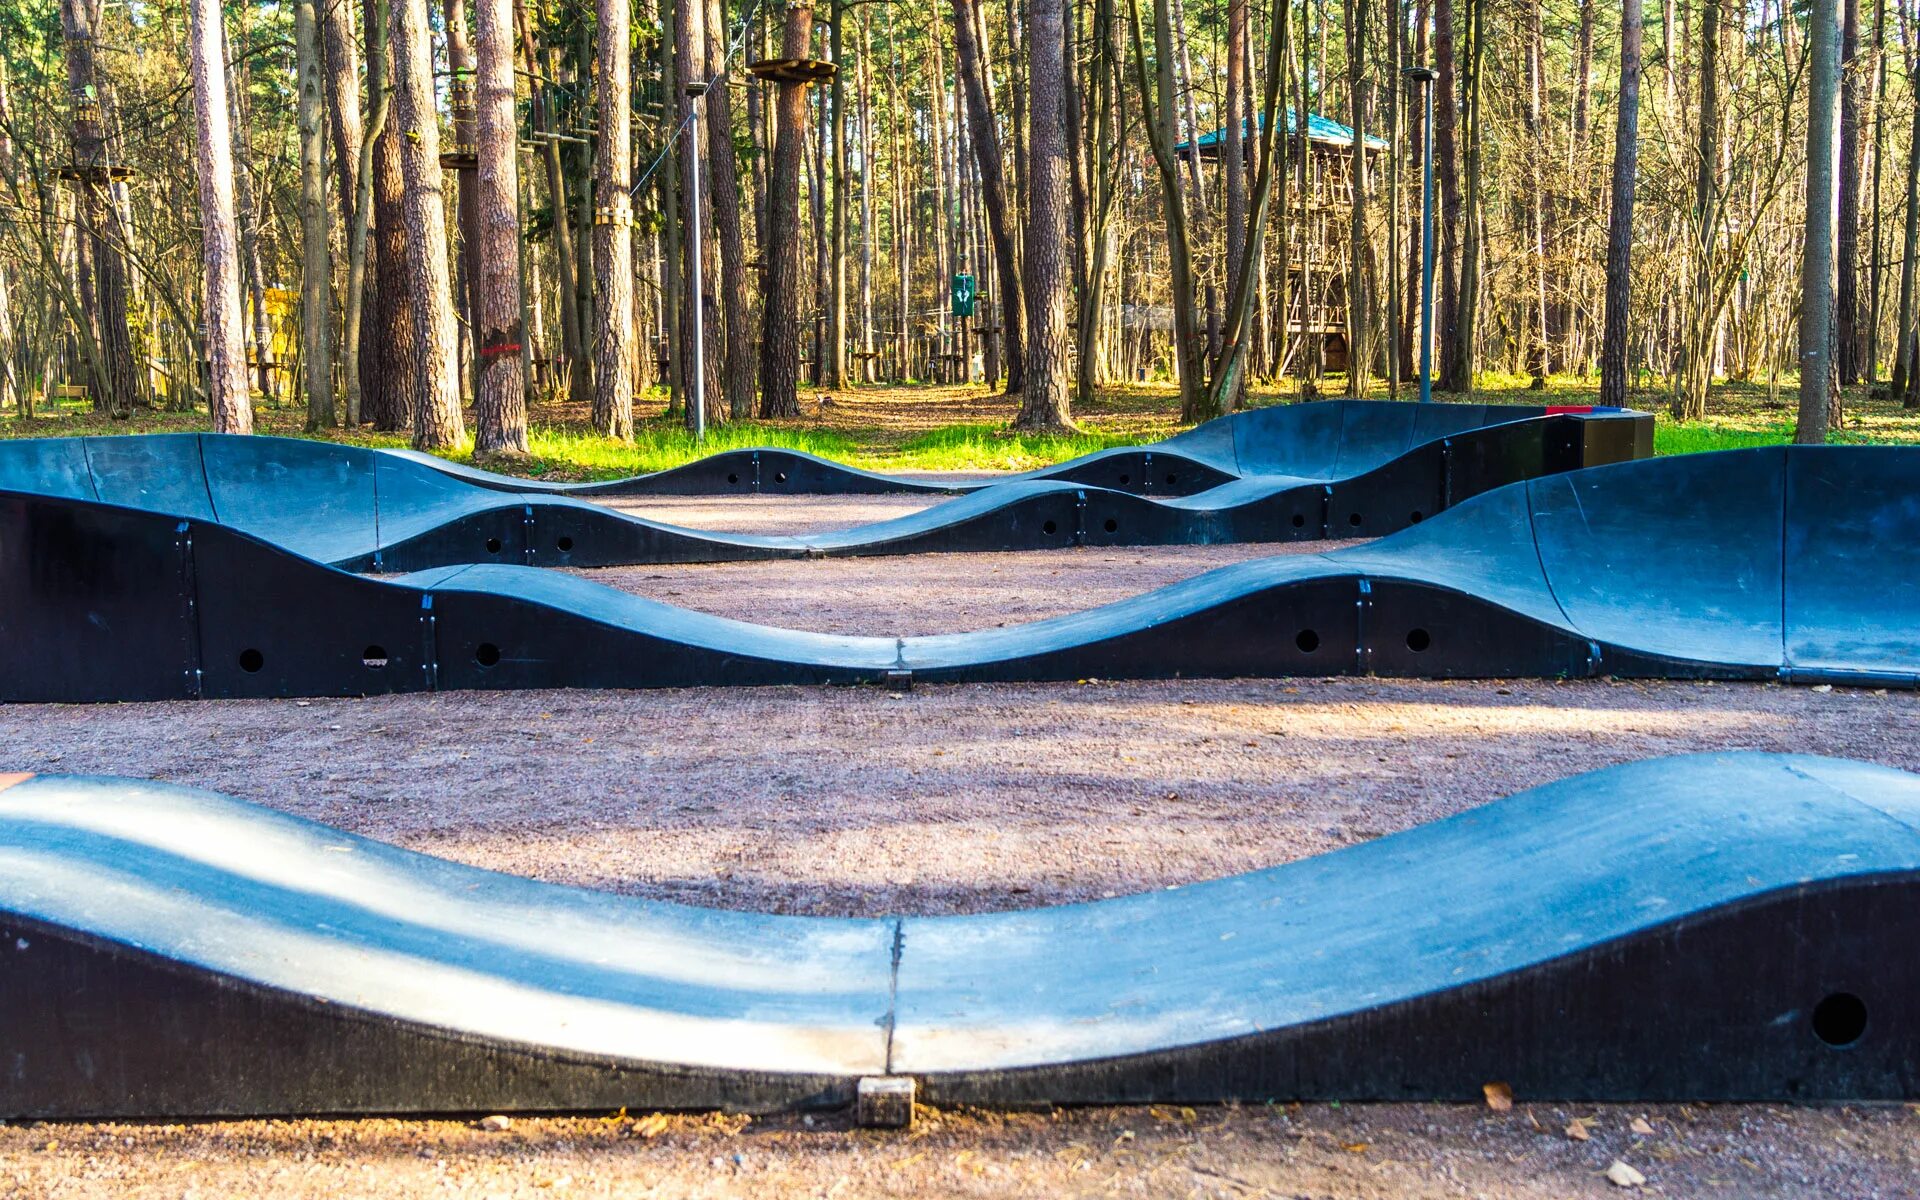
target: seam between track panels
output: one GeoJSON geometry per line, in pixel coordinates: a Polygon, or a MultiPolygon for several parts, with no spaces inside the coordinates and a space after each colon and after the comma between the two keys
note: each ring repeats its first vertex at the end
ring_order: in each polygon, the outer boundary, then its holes
{"type": "Polygon", "coordinates": [[[1537,523],[1536,487],[1541,481],[1537,479],[1530,479],[1525,482],[1529,531],[1541,577],[1565,624],[1588,642],[1590,659],[1589,676],[1598,674],[1603,660],[1598,644],[1567,612],[1544,560],[1544,554],[1540,545],[1537,523]]]}
{"type": "Polygon", "coordinates": [[[894,1061],[894,1042],[898,1016],[898,991],[901,965],[904,948],[904,917],[895,917],[893,921],[894,928],[891,943],[891,955],[887,1009],[884,1019],[884,1032],[885,1040],[883,1061],[885,1073],[892,1076],[895,1072],[894,1061]]]}
{"type": "Polygon", "coordinates": [[[203,489],[208,505],[208,510],[214,522],[222,525],[226,524],[216,504],[212,493],[210,475],[204,453],[205,434],[195,434],[194,439],[196,453],[201,469],[203,489]]]}
{"type": "Polygon", "coordinates": [[[1780,656],[1779,676],[1791,680],[1792,665],[1789,659],[1789,643],[1787,609],[1788,571],[1788,523],[1791,506],[1791,493],[1793,474],[1791,469],[1792,451],[1784,447],[1780,449],[1782,490],[1780,548],[1780,598],[1779,602],[1780,656]]]}

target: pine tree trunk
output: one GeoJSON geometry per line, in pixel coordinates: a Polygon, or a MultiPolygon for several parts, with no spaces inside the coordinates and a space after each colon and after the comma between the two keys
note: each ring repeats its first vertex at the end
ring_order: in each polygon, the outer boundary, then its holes
{"type": "MultiPolygon", "coordinates": [[[[278,403],[275,397],[273,334],[271,318],[266,306],[265,277],[258,227],[260,212],[253,183],[251,139],[251,113],[247,90],[250,61],[235,60],[230,39],[224,44],[228,60],[230,118],[235,135],[234,156],[236,212],[240,239],[243,288],[252,317],[252,341],[258,392],[278,403]]],[[[242,9],[243,30],[247,17],[242,9]]]]}
{"type": "Polygon", "coordinates": [[[1365,53],[1367,41],[1367,0],[1345,0],[1349,99],[1353,133],[1350,173],[1351,208],[1349,260],[1346,275],[1348,347],[1347,395],[1361,399],[1368,395],[1372,358],[1371,334],[1372,319],[1366,267],[1368,253],[1367,220],[1368,164],[1366,147],[1367,85],[1365,53]]]}
{"type": "MultiPolygon", "coordinates": [[[[1225,233],[1225,274],[1228,281],[1240,277],[1246,256],[1248,195],[1247,158],[1249,146],[1251,96],[1246,61],[1248,34],[1248,0],[1228,0],[1227,19],[1225,102],[1226,122],[1222,163],[1225,233]]],[[[1245,388],[1241,387],[1224,399],[1227,412],[1239,406],[1245,388]]]]}
{"type": "MultiPolygon", "coordinates": [[[[723,409],[718,395],[711,399],[710,417],[723,411],[736,420],[752,416],[755,384],[755,365],[752,353],[752,303],[745,257],[738,165],[734,150],[729,71],[705,96],[714,233],[720,254],[720,284],[724,323],[725,352],[722,376],[723,409]]],[[[726,55],[728,36],[721,0],[706,0],[706,76],[711,79],[720,74],[726,55]]],[[[870,157],[870,149],[863,151],[863,163],[870,157]]]]}
{"type": "Polygon", "coordinates": [[[1715,291],[1713,255],[1718,225],[1720,120],[1719,71],[1721,0],[1706,0],[1702,23],[1701,52],[1699,65],[1700,97],[1692,238],[1693,276],[1685,320],[1681,369],[1671,412],[1679,420],[1699,420],[1705,416],[1714,363],[1713,344],[1720,306],[1715,291]]]}
{"type": "MultiPolygon", "coordinates": [[[[362,372],[368,358],[362,340],[379,308],[372,236],[375,201],[375,151],[389,122],[390,90],[387,84],[386,19],[377,2],[366,24],[370,36],[367,59],[368,118],[363,131],[357,112],[351,121],[336,116],[336,129],[351,129],[358,151],[350,171],[354,188],[349,204],[347,247],[348,258],[342,354],[346,376],[346,423],[356,429],[370,413],[365,404],[365,381],[362,372]]],[[[329,97],[334,104],[357,105],[351,86],[331,86],[329,97]]],[[[345,4],[328,4],[328,13],[344,12],[345,4]]],[[[329,64],[338,64],[342,58],[329,48],[329,64]]],[[[350,33],[341,33],[348,47],[354,45],[350,33]]],[[[336,32],[329,26],[329,40],[336,32]]]]}
{"type": "Polygon", "coordinates": [[[1485,46],[1487,35],[1484,12],[1486,0],[1468,0],[1467,61],[1463,77],[1465,136],[1463,192],[1464,202],[1460,284],[1451,371],[1444,383],[1445,390],[1471,394],[1476,369],[1475,354],[1479,303],[1483,226],[1482,172],[1484,137],[1481,97],[1485,46]]]}
{"type": "Polygon", "coordinates": [[[359,363],[363,415],[377,431],[411,431],[415,422],[417,361],[420,351],[414,328],[414,295],[407,278],[408,237],[405,222],[405,183],[401,166],[402,123],[397,111],[393,52],[389,42],[391,0],[364,0],[368,46],[384,46],[381,72],[388,113],[374,145],[372,172],[374,241],[370,242],[359,363]]]}
{"type": "Polygon", "coordinates": [[[1607,305],[1599,349],[1599,403],[1618,406],[1626,404],[1626,320],[1632,308],[1632,256],[1634,252],[1634,180],[1640,164],[1640,50],[1645,31],[1639,0],[1621,0],[1620,5],[1620,97],[1613,141],[1613,204],[1607,215],[1607,305]]]}
{"type": "Polygon", "coordinates": [[[1881,357],[1879,335],[1883,296],[1883,168],[1886,151],[1887,124],[1885,120],[1887,68],[1885,50],[1886,0],[1875,0],[1874,80],[1872,172],[1869,188],[1871,199],[1871,222],[1867,268],[1868,287],[1861,373],[1870,387],[1875,383],[1881,357]]]}
{"type": "Polygon", "coordinates": [[[1003,328],[1008,395],[1021,392],[1025,385],[1025,307],[1009,207],[1001,149],[985,72],[984,54],[979,35],[982,27],[975,0],[954,0],[955,46],[961,84],[966,92],[973,156],[980,178],[981,198],[993,244],[1003,328]]]}
{"type": "Polygon", "coordinates": [[[215,433],[250,434],[254,428],[246,373],[245,342],[239,287],[239,240],[235,213],[231,131],[219,0],[189,0],[189,40],[195,104],[198,180],[202,228],[208,393],[212,427],[215,433]]]}
{"type": "Polygon", "coordinates": [[[517,128],[515,109],[515,47],[510,0],[474,0],[476,67],[474,80],[475,170],[474,259],[478,275],[475,287],[475,458],[499,454],[525,454],[528,450],[525,362],[526,331],[523,327],[517,128]]]}
{"type": "Polygon", "coordinates": [[[302,241],[301,308],[301,355],[307,406],[306,429],[312,431],[337,425],[333,401],[329,249],[329,219],[326,194],[319,24],[315,8],[323,0],[295,0],[294,11],[302,241]]]}
{"type": "MultiPolygon", "coordinates": [[[[805,83],[781,82],[778,86],[774,159],[768,194],[769,236],[761,251],[766,264],[762,320],[760,417],[767,418],[798,416],[799,355],[797,313],[800,262],[799,189],[802,160],[807,148],[807,96],[805,83]]],[[[813,13],[807,0],[796,0],[788,5],[781,52],[781,58],[807,58],[813,13]]]]}
{"type": "MultiPolygon", "coordinates": [[[[1916,394],[1915,385],[1920,382],[1920,372],[1915,369],[1914,299],[1917,258],[1920,254],[1920,137],[1912,137],[1910,143],[1907,163],[1905,216],[1898,313],[1895,329],[1895,367],[1891,386],[1893,395],[1902,398],[1903,406],[1911,408],[1920,403],[1920,394],[1916,394]]],[[[1913,58],[1909,49],[1907,77],[1914,101],[1913,128],[1920,131],[1920,73],[1912,69],[1913,58]]],[[[1911,26],[1903,23],[1903,41],[1911,40],[1911,26]]]]}
{"type": "MultiPolygon", "coordinates": [[[[0,263],[0,408],[11,406],[24,419],[30,412],[16,367],[18,348],[12,322],[11,263],[0,263]]],[[[10,131],[12,119],[5,59],[0,57],[0,196],[11,194],[14,177],[13,148],[10,131]]]]}
{"type": "Polygon", "coordinates": [[[442,186],[438,121],[434,103],[430,33],[425,0],[391,0],[389,30],[394,72],[392,124],[399,136],[402,181],[403,267],[385,276],[383,282],[406,288],[411,294],[414,369],[410,382],[413,395],[413,446],[417,449],[448,449],[465,440],[464,422],[454,375],[454,326],[447,256],[449,240],[442,186]]]}
{"type": "MultiPolygon", "coordinates": [[[[1441,381],[1455,380],[1458,340],[1462,199],[1459,174],[1458,111],[1462,108],[1455,57],[1453,30],[1453,0],[1433,0],[1433,48],[1436,76],[1433,132],[1436,173],[1441,202],[1438,242],[1439,270],[1434,331],[1441,381]]],[[[1451,389],[1451,382],[1442,382],[1441,387],[1451,389]]]]}
{"type": "Polygon", "coordinates": [[[846,7],[842,0],[831,0],[830,57],[837,67],[829,88],[829,106],[831,215],[829,279],[824,361],[818,365],[824,387],[836,389],[844,386],[846,375],[846,342],[848,211],[846,168],[846,70],[843,33],[846,7]]]}
{"type": "Polygon", "coordinates": [[[475,352],[479,304],[477,254],[474,81],[475,63],[474,50],[467,31],[466,0],[443,0],[442,8],[449,76],[448,92],[453,140],[451,151],[456,187],[456,218],[459,230],[459,254],[452,258],[456,328],[456,395],[465,395],[462,383],[471,383],[474,364],[468,356],[475,352]]]}
{"type": "Polygon", "coordinates": [[[105,107],[96,71],[94,8],[84,0],[62,0],[61,15],[69,93],[74,99],[71,143],[79,220],[85,232],[91,272],[82,290],[98,353],[90,358],[89,387],[95,409],[126,417],[141,398],[139,377],[134,366],[128,316],[128,275],[121,248],[128,241],[118,208],[110,202],[105,107]]]}
{"type": "Polygon", "coordinates": [[[1070,271],[1068,265],[1068,164],[1064,117],[1064,0],[1032,0],[1029,7],[1030,113],[1028,178],[1030,211],[1025,233],[1026,371],[1021,409],[1014,424],[1022,429],[1055,430],[1071,428],[1069,401],[1067,298],[1070,271]]]}
{"type": "MultiPolygon", "coordinates": [[[[600,434],[622,441],[633,440],[633,400],[630,353],[632,292],[631,235],[631,156],[630,5],[627,0],[599,0],[596,87],[600,134],[594,163],[595,219],[593,234],[598,299],[594,352],[592,420],[600,434]]],[[[685,136],[695,138],[698,132],[689,128],[685,136]]]]}
{"type": "Polygon", "coordinates": [[[1860,0],[1844,0],[1841,50],[1840,137],[1836,313],[1834,360],[1841,386],[1856,384],[1861,372],[1862,336],[1858,281],[1862,162],[1859,48],[1860,0]]]}
{"type": "MultiPolygon", "coordinates": [[[[551,110],[552,83],[536,79],[530,87],[529,111],[532,127],[541,136],[539,151],[547,185],[562,326],[562,346],[568,369],[568,397],[573,404],[590,407],[593,401],[586,328],[578,293],[575,232],[568,204],[566,176],[559,144],[555,139],[557,121],[551,110]]],[[[522,58],[529,72],[540,71],[543,66],[524,7],[516,4],[515,17],[522,58]]]]}
{"type": "Polygon", "coordinates": [[[1810,0],[1810,86],[1808,102],[1807,177],[1799,343],[1800,384],[1795,442],[1820,445],[1828,441],[1830,390],[1833,379],[1832,345],[1834,158],[1834,122],[1840,70],[1835,0],[1810,0]]]}
{"type": "Polygon", "coordinates": [[[353,6],[346,0],[318,0],[322,34],[322,83],[324,87],[332,158],[336,177],[335,186],[342,228],[351,230],[354,220],[364,128],[358,100],[359,49],[352,32],[353,6]]]}

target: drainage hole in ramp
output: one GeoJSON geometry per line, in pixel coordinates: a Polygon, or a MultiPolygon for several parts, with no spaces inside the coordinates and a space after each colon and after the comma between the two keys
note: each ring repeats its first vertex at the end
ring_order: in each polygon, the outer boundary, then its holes
{"type": "Polygon", "coordinates": [[[1844,992],[1828,994],[1815,1006],[1812,1016],[1813,1031],[1822,1042],[1837,1048],[1851,1045],[1859,1040],[1866,1030],[1867,1012],[1864,1002],[1856,995],[1844,992]]]}
{"type": "Polygon", "coordinates": [[[501,651],[497,645],[490,643],[482,643],[476,647],[474,657],[477,664],[483,667],[491,667],[497,665],[501,659],[501,651]]]}

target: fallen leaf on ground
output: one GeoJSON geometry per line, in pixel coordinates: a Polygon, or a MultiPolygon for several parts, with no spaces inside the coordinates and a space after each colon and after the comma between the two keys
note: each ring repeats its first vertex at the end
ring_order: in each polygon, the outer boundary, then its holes
{"type": "Polygon", "coordinates": [[[1652,1136],[1656,1130],[1643,1118],[1635,1118],[1630,1122],[1629,1129],[1633,1134],[1641,1136],[1652,1136]]]}
{"type": "Polygon", "coordinates": [[[1631,1166],[1620,1160],[1614,1160],[1605,1172],[1606,1179],[1616,1187],[1627,1188],[1636,1188],[1644,1185],[1647,1181],[1644,1175],[1631,1166]]]}
{"type": "Polygon", "coordinates": [[[1590,1140],[1590,1134],[1588,1128],[1588,1123],[1586,1119],[1575,1119],[1566,1126],[1564,1131],[1566,1136],[1573,1140],[1583,1142],[1590,1140]]]}
{"type": "Polygon", "coordinates": [[[1492,1110],[1498,1112],[1507,1112],[1513,1109],[1513,1094],[1510,1085],[1504,1082],[1490,1082],[1482,1085],[1487,1105],[1492,1110]]]}

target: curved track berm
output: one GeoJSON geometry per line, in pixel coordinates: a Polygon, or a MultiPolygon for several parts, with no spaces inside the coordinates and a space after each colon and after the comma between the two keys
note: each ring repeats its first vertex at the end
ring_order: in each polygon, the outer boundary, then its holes
{"type": "Polygon", "coordinates": [[[432,859],[202,791],[120,779],[41,777],[0,790],[0,1016],[10,1068],[0,1074],[0,1117],[155,1118],[257,1114],[818,1106],[844,1104],[862,1075],[913,1075],[932,1104],[1468,1099],[1497,1079],[1528,1100],[1888,1100],[1920,1097],[1920,929],[1920,778],[1883,767],[1814,757],[1725,754],[1647,761],[1563,780],[1425,827],[1250,875],[1090,904],[967,917],[859,919],[788,917],[683,907],[528,881],[432,859]]]}
{"type": "Polygon", "coordinates": [[[880,683],[1360,674],[1419,677],[1594,676],[1757,679],[1915,686],[1920,667],[1920,448],[1777,447],[1615,464],[1513,485],[1478,496],[1424,524],[1362,547],[1245,562],[1096,609],[1009,628],[912,638],[829,635],[764,627],[673,607],[568,575],[521,567],[471,565],[377,580],[332,569],[218,524],[75,500],[0,492],[0,701],[68,701],[375,693],[459,688],[650,687],[808,683],[880,683]]]}
{"type": "MultiPolygon", "coordinates": [[[[1492,425],[1553,416],[1575,416],[1596,427],[1580,435],[1600,456],[1570,466],[1649,456],[1652,452],[1653,416],[1631,410],[1591,406],[1449,404],[1335,399],[1255,408],[1221,417],[1157,443],[1100,450],[1056,465],[1011,476],[1015,480],[1059,480],[1141,495],[1186,496],[1247,476],[1273,475],[1322,480],[1369,471],[1423,444],[1492,425]]],[[[857,469],[801,451],[765,447],[723,452],[671,469],[625,479],[580,483],[556,483],[494,473],[415,451],[388,451],[483,487],[509,492],[597,496],[757,494],[962,493],[988,487],[994,483],[948,483],[912,475],[890,475],[857,469]]]]}
{"type": "Polygon", "coordinates": [[[1212,448],[1204,491],[1169,491],[1165,480],[1201,480],[1199,461],[1170,468],[1165,449],[1111,450],[1049,471],[998,482],[902,518],[804,536],[760,536],[691,529],[645,519],[578,498],[606,492],[597,485],[546,489],[569,494],[504,495],[505,478],[458,467],[441,459],[298,439],[182,434],[0,441],[0,488],[103,502],[217,522],[347,570],[395,572],[480,563],[571,567],[937,552],[1032,550],[1077,545],[1197,544],[1378,536],[1418,522],[1470,496],[1519,479],[1646,455],[1652,418],[1638,413],[1583,415],[1476,405],[1418,405],[1343,401],[1258,410],[1203,426],[1167,443],[1212,448]],[[1140,491],[1146,469],[1156,471],[1162,491],[1140,491]]]}

